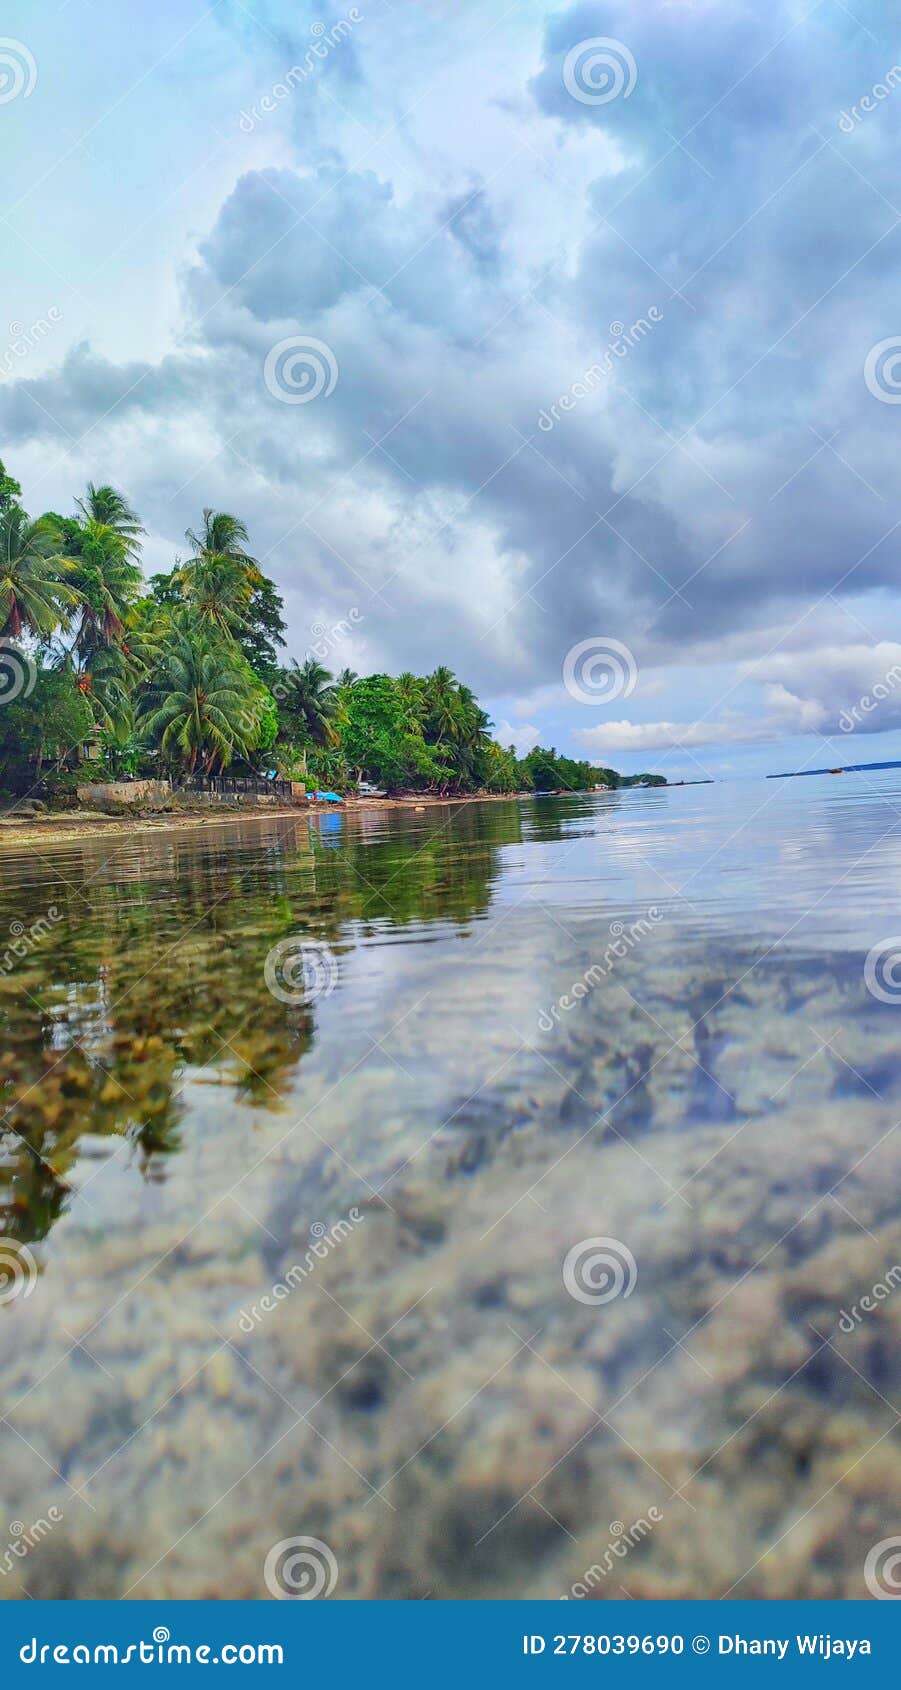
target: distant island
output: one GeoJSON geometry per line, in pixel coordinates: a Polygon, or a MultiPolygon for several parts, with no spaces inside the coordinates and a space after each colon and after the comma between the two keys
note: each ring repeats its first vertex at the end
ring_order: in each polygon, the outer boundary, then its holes
{"type": "Polygon", "coordinates": [[[833,775],[901,767],[901,761],[895,760],[888,760],[831,768],[805,769],[777,774],[769,774],[766,779],[784,779],[827,774],[833,775]]]}

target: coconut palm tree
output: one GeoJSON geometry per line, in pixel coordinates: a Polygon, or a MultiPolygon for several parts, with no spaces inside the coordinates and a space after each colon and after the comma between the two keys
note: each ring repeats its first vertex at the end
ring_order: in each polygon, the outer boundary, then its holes
{"type": "Polygon", "coordinates": [[[314,659],[307,659],[302,666],[293,659],[289,669],[280,675],[279,694],[289,737],[293,728],[318,746],[334,746],[339,738],[334,721],[339,705],[338,691],[329,672],[314,659]]]}
{"type": "Polygon", "coordinates": [[[97,523],[113,531],[126,543],[130,554],[139,552],[141,539],[145,531],[136,513],[123,496],[110,485],[97,486],[89,481],[84,499],[75,500],[84,521],[97,523]]]}
{"type": "Polygon", "coordinates": [[[423,720],[425,705],[425,695],[424,682],[411,672],[405,671],[398,676],[395,682],[395,689],[401,701],[404,715],[404,724],[408,732],[421,735],[423,730],[423,720]]]}
{"type": "Polygon", "coordinates": [[[74,567],[72,560],[60,554],[60,533],[47,517],[32,522],[19,505],[11,504],[0,513],[0,631],[18,640],[25,631],[46,639],[59,627],[68,627],[71,609],[79,602],[72,579],[74,567]]]}
{"type": "Polygon", "coordinates": [[[192,775],[200,764],[205,775],[226,767],[236,753],[243,754],[252,742],[261,704],[232,648],[183,622],[177,626],[163,662],[148,692],[140,722],[148,737],[158,741],[163,757],[174,759],[192,775]]]}
{"type": "Polygon", "coordinates": [[[200,622],[234,638],[249,628],[248,608],[254,592],[263,586],[264,578],[256,561],[247,551],[248,534],[245,524],[231,514],[205,508],[200,533],[189,529],[186,536],[192,548],[192,557],[174,571],[185,598],[200,622]]]}
{"type": "Polygon", "coordinates": [[[445,666],[439,666],[426,680],[424,686],[424,697],[429,719],[429,726],[438,744],[445,745],[461,737],[462,725],[459,698],[459,687],[453,672],[445,666]]]}
{"type": "Polygon", "coordinates": [[[139,596],[143,580],[140,568],[133,558],[132,542],[114,528],[89,516],[82,524],[78,542],[79,550],[73,581],[81,602],[81,617],[75,648],[82,665],[88,665],[98,647],[119,642],[129,612],[139,596]]]}

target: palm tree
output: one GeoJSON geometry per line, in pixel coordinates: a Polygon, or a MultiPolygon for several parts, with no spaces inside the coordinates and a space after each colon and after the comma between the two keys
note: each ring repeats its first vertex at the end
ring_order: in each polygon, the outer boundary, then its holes
{"type": "Polygon", "coordinates": [[[333,720],[339,708],[338,691],[329,672],[314,659],[307,659],[302,666],[292,659],[291,667],[280,676],[279,694],[289,728],[294,725],[300,733],[319,746],[334,746],[339,738],[333,720]]]}
{"type": "Polygon", "coordinates": [[[348,667],[344,667],[340,672],[336,680],[336,686],[340,689],[347,689],[352,687],[359,678],[359,674],[348,667]]]}
{"type": "Polygon", "coordinates": [[[76,647],[83,664],[88,664],[97,647],[110,645],[120,640],[128,613],[137,599],[143,580],[139,566],[133,559],[133,544],[126,535],[92,517],[88,517],[81,526],[78,557],[73,581],[81,602],[81,617],[76,647]]]}
{"type": "Polygon", "coordinates": [[[45,517],[32,522],[20,506],[12,504],[0,513],[0,631],[18,640],[25,631],[46,639],[59,627],[68,627],[70,610],[78,601],[78,595],[71,581],[73,562],[59,553],[60,536],[54,524],[45,517]]]}
{"type": "Polygon", "coordinates": [[[229,647],[184,624],[177,628],[160,671],[151,688],[143,713],[143,726],[148,736],[158,740],[163,757],[174,757],[192,775],[200,761],[206,774],[227,766],[235,753],[244,753],[252,742],[261,704],[229,647]]]}
{"type": "Polygon", "coordinates": [[[86,522],[93,522],[111,530],[127,543],[129,554],[135,554],[139,550],[141,538],[145,531],[136,513],[121,494],[110,485],[97,486],[89,481],[85,498],[76,500],[76,504],[86,522]]]}
{"type": "Polygon", "coordinates": [[[258,564],[245,549],[248,538],[246,526],[237,517],[207,508],[203,511],[203,523],[200,533],[188,529],[186,536],[192,548],[192,558],[176,569],[176,578],[188,602],[201,622],[233,637],[249,628],[247,612],[253,593],[265,582],[258,564]]]}
{"type": "Polygon", "coordinates": [[[195,559],[206,560],[212,557],[227,557],[243,566],[249,574],[259,574],[259,564],[245,549],[249,538],[246,526],[241,520],[225,512],[217,512],[208,507],[203,510],[203,522],[200,534],[188,529],[186,536],[191,545],[195,559]]]}
{"type": "Polygon", "coordinates": [[[446,666],[440,666],[426,679],[424,691],[430,719],[430,725],[437,738],[437,743],[442,745],[460,738],[462,725],[459,703],[459,688],[455,676],[446,666]]]}
{"type": "Polygon", "coordinates": [[[425,698],[423,680],[407,670],[396,678],[395,689],[401,701],[407,731],[418,735],[422,734],[425,698]]]}

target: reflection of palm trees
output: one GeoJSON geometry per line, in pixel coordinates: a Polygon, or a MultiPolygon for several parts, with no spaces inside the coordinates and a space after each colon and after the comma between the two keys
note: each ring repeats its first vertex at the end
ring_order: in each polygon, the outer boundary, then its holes
{"type": "MultiPolygon", "coordinates": [[[[275,1109],[293,1085],[298,1064],[315,1037],[314,1006],[279,1002],[266,987],[263,964],[274,943],[291,934],[308,933],[340,951],[349,927],[417,921],[465,924],[490,906],[499,848],[520,838],[519,805],[489,805],[461,810],[449,828],[443,811],[426,841],[402,821],[374,841],[348,816],[340,850],[311,839],[307,821],[272,823],[263,868],[178,834],[137,844],[115,887],[100,873],[104,847],[86,842],[66,862],[66,879],[53,894],[61,918],[48,937],[10,974],[0,976],[0,1233],[27,1241],[45,1235],[63,1209],[85,1137],[127,1138],[135,1147],[137,1168],[148,1179],[162,1178],[168,1157],[190,1140],[192,1121],[185,1102],[187,1076],[215,1069],[233,1102],[275,1109]]],[[[46,911],[46,885],[18,886],[14,912],[27,928],[46,911]]]]}

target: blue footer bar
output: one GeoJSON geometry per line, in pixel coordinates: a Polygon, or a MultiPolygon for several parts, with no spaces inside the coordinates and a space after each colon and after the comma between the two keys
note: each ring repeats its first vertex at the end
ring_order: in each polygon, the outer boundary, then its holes
{"type": "Polygon", "coordinates": [[[866,1677],[887,1683],[897,1676],[901,1614],[892,1601],[756,1602],[613,1601],[580,1603],[495,1601],[398,1603],[295,1600],[269,1602],[9,1602],[0,1606],[0,1680],[5,1685],[24,1685],[49,1672],[91,1676],[164,1672],[178,1679],[219,1669],[242,1681],[289,1675],[294,1684],[313,1675],[367,1680],[374,1670],[392,1686],[485,1683],[565,1683],[575,1671],[624,1686],[693,1680],[711,1683],[760,1681],[763,1673],[778,1673],[784,1682],[838,1673],[840,1684],[866,1677]]]}

